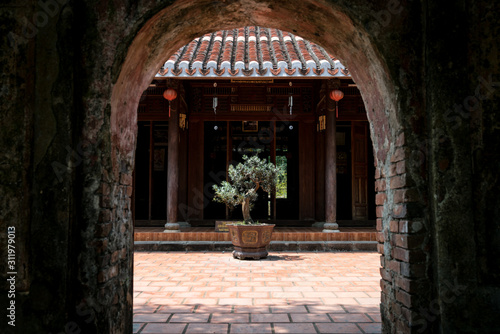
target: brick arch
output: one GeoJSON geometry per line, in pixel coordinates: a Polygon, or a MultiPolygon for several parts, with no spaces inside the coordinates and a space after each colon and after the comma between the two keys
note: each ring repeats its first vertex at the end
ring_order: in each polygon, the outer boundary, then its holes
{"type": "MultiPolygon", "coordinates": [[[[134,127],[130,125],[135,120],[136,108],[139,98],[167,57],[194,38],[213,31],[236,28],[246,25],[257,25],[276,28],[296,33],[300,36],[318,43],[341,60],[349,69],[361,92],[367,110],[373,111],[367,115],[371,123],[376,123],[372,130],[375,139],[384,143],[401,129],[395,116],[396,109],[395,88],[385,61],[376,48],[368,32],[361,27],[339,8],[325,4],[319,5],[315,2],[291,1],[285,6],[274,6],[252,2],[238,1],[227,7],[210,5],[202,1],[193,1],[188,3],[176,4],[164,9],[151,18],[136,35],[128,50],[117,81],[113,89],[111,101],[111,128],[119,154],[129,155],[133,147],[134,127]],[[301,26],[291,24],[289,18],[297,15],[301,13],[301,26]]],[[[389,146],[375,144],[378,160],[384,160],[388,152],[389,146]]]]}
{"type": "MultiPolygon", "coordinates": [[[[410,64],[418,61],[408,55],[407,64],[400,64],[392,58],[388,49],[376,42],[380,27],[371,15],[374,10],[368,2],[358,1],[361,5],[355,14],[349,8],[315,1],[293,0],[284,6],[277,2],[262,3],[242,0],[223,5],[216,2],[194,1],[176,3],[155,13],[135,35],[126,52],[114,55],[119,61],[120,71],[112,90],[110,124],[112,156],[110,170],[113,175],[111,184],[119,208],[127,208],[125,193],[131,193],[131,169],[123,166],[132,166],[136,139],[136,116],[139,98],[167,57],[192,39],[208,32],[239,27],[246,25],[257,25],[289,31],[317,43],[339,58],[349,69],[361,92],[367,110],[377,167],[376,176],[377,225],[381,235],[379,249],[382,256],[382,312],[385,331],[392,331],[408,327],[407,314],[417,302],[408,294],[413,288],[411,278],[423,278],[427,267],[416,267],[411,264],[416,257],[425,258],[427,254],[409,249],[419,247],[428,238],[420,216],[411,216],[406,202],[416,202],[415,207],[419,207],[417,190],[408,187],[424,180],[418,173],[421,163],[420,156],[413,156],[408,161],[408,142],[418,142],[414,134],[405,132],[400,120],[403,115],[418,107],[418,90],[411,96],[400,93],[412,87],[412,82],[410,64]],[[290,21],[298,12],[301,16],[300,22],[290,21]],[[414,224],[414,217],[420,222],[414,224]],[[417,172],[409,173],[410,168],[417,172]]],[[[97,316],[106,328],[121,328],[120,321],[127,327],[131,325],[130,302],[125,296],[118,294],[121,312],[119,317],[113,316],[103,307],[97,316]]],[[[114,279],[108,268],[104,270],[104,281],[114,279]]],[[[132,248],[132,234],[127,234],[124,242],[132,248]]],[[[132,264],[125,269],[131,277],[132,264]]],[[[131,293],[131,285],[121,287],[131,293]]],[[[117,248],[109,244],[110,252],[117,248]]],[[[125,213],[123,219],[131,219],[125,213]]],[[[418,116],[413,120],[418,123],[418,116]]],[[[422,298],[428,298],[424,293],[422,298]]]]}
{"type": "MultiPolygon", "coordinates": [[[[0,225],[16,227],[17,309],[17,331],[44,333],[79,331],[86,333],[126,333],[132,329],[132,231],[130,202],[137,99],[163,60],[160,55],[206,32],[249,24],[280,28],[319,43],[337,55],[352,71],[366,104],[376,156],[377,223],[380,233],[383,332],[500,333],[496,314],[500,314],[500,204],[498,171],[500,167],[500,95],[498,46],[500,19],[497,1],[479,0],[453,3],[433,1],[339,0],[176,0],[115,1],[111,0],[62,1],[58,0],[27,0],[19,2],[5,1],[0,5],[3,37],[1,41],[2,95],[0,185],[0,225]]],[[[3,286],[7,289],[6,270],[2,270],[3,286]]],[[[1,245],[6,244],[7,233],[1,233],[1,245]]]]}

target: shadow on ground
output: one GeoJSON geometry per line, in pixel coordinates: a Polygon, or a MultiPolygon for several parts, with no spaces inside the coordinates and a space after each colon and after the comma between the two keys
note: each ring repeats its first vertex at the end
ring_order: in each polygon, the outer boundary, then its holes
{"type": "Polygon", "coordinates": [[[261,260],[264,261],[303,261],[303,259],[301,256],[289,255],[270,255],[266,258],[261,260]]]}

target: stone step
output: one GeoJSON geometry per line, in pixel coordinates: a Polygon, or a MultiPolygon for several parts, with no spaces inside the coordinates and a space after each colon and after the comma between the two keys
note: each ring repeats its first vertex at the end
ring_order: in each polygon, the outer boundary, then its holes
{"type": "MultiPolygon", "coordinates": [[[[267,248],[269,252],[294,251],[318,251],[323,252],[346,251],[377,251],[377,241],[272,241],[267,248]]],[[[203,251],[232,252],[233,247],[231,242],[221,241],[134,241],[134,251],[203,251]]]]}
{"type": "MultiPolygon", "coordinates": [[[[279,227],[274,229],[272,236],[272,241],[280,241],[287,242],[291,241],[304,242],[334,242],[377,241],[377,233],[374,228],[340,228],[340,232],[336,233],[324,233],[321,228],[281,228],[279,227]]],[[[182,228],[180,233],[164,233],[164,228],[136,228],[134,232],[134,241],[153,241],[184,242],[190,241],[231,242],[229,233],[219,232],[215,232],[213,228],[182,228]]]]}

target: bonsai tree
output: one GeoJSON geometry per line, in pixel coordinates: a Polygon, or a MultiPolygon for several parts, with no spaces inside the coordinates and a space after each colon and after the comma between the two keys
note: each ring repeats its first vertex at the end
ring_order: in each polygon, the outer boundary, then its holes
{"type": "Polygon", "coordinates": [[[215,202],[224,203],[232,209],[241,203],[244,222],[246,224],[250,224],[254,223],[250,215],[250,212],[254,202],[258,196],[257,191],[260,187],[266,192],[270,192],[275,188],[279,171],[278,167],[271,163],[267,163],[265,159],[260,159],[256,156],[249,157],[245,155],[243,158],[244,162],[234,166],[230,164],[228,174],[230,182],[222,181],[221,186],[213,185],[215,195],[213,199],[215,202]]]}

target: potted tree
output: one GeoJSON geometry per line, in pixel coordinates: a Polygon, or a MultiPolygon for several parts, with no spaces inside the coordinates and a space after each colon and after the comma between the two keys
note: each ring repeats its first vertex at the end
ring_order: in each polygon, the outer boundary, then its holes
{"type": "Polygon", "coordinates": [[[256,156],[249,157],[243,156],[244,162],[236,165],[237,166],[230,165],[228,170],[229,182],[223,180],[220,186],[214,184],[213,188],[215,192],[214,201],[225,204],[232,209],[238,205],[242,205],[243,222],[239,223],[227,224],[234,248],[233,257],[240,259],[258,259],[267,257],[268,253],[266,247],[270,242],[274,224],[263,224],[253,221],[250,214],[253,204],[258,196],[257,191],[260,187],[266,192],[272,191],[276,185],[278,172],[279,168],[263,159],[256,156]]]}

